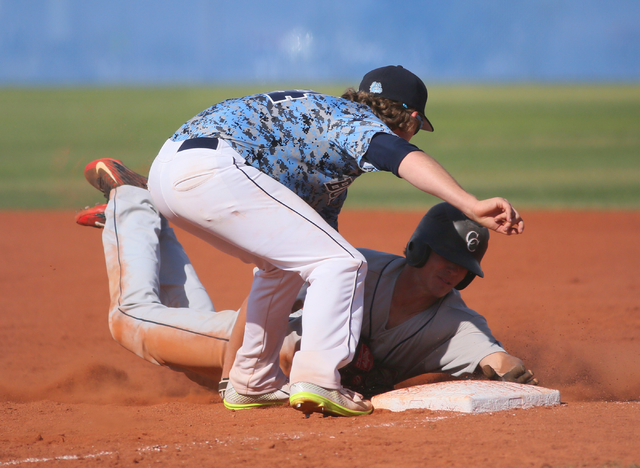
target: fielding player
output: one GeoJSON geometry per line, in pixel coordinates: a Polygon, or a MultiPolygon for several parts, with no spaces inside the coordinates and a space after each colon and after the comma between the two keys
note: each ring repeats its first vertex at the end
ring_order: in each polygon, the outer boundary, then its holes
{"type": "Polygon", "coordinates": [[[515,209],[503,197],[479,201],[461,187],[435,160],[408,142],[419,129],[434,130],[426,116],[427,88],[417,76],[402,67],[390,66],[367,72],[357,91],[351,90],[339,98],[307,90],[275,91],[223,101],[195,115],[166,140],[150,168],[148,186],[155,207],[173,224],[199,237],[220,250],[258,267],[247,303],[247,317],[243,342],[229,375],[239,404],[268,399],[285,399],[290,392],[294,408],[306,411],[338,400],[353,415],[370,413],[371,403],[341,388],[339,368],[352,361],[360,334],[363,311],[363,286],[367,268],[365,258],[337,232],[337,217],[352,182],[363,173],[378,170],[390,171],[420,189],[454,205],[479,223],[504,234],[519,234],[525,226],[515,209]],[[306,281],[309,285],[303,320],[305,333],[292,364],[289,384],[279,365],[279,352],[286,336],[288,316],[299,289],[306,281]]]}
{"type": "MultiPolygon", "coordinates": [[[[506,353],[500,343],[493,338],[484,318],[466,307],[459,293],[477,275],[483,276],[480,261],[487,247],[488,231],[470,220],[449,204],[443,203],[432,208],[423,219],[407,245],[406,258],[369,250],[360,250],[370,265],[365,284],[365,312],[360,345],[354,361],[341,369],[342,385],[354,401],[360,400],[359,392],[368,397],[392,389],[394,384],[411,377],[430,372],[446,372],[457,377],[470,374],[481,368],[489,378],[527,383],[537,383],[520,360],[506,353]]],[[[80,224],[104,228],[103,240],[111,297],[109,324],[112,335],[123,346],[146,360],[183,372],[203,385],[214,387],[226,362],[226,375],[243,335],[244,311],[216,311],[182,247],[164,217],[158,213],[145,186],[146,180],[113,160],[100,160],[88,165],[87,177],[109,197],[109,203],[79,213],[75,219],[80,224]],[[116,179],[98,184],[93,176],[100,162],[110,164],[116,179]]],[[[288,372],[301,340],[301,313],[290,315],[287,335],[280,352],[281,367],[288,372]]],[[[225,407],[239,409],[285,403],[287,395],[245,400],[231,387],[225,398],[225,407]]],[[[310,408],[297,408],[305,412],[320,411],[328,414],[350,416],[354,413],[339,399],[327,396],[310,408]]],[[[103,171],[99,180],[109,176],[103,171]]]]}

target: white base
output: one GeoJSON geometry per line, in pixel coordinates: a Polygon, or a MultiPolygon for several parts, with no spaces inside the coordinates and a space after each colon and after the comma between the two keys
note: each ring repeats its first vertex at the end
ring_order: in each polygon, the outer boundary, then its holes
{"type": "Polygon", "coordinates": [[[505,382],[485,381],[449,381],[405,388],[374,396],[371,400],[374,408],[398,412],[410,409],[423,409],[478,413],[560,404],[560,391],[536,386],[505,382]]]}

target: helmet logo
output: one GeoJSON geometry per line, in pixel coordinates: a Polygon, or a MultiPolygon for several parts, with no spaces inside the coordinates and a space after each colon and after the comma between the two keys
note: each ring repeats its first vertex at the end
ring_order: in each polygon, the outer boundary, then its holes
{"type": "Polygon", "coordinates": [[[383,89],[382,88],[382,84],[379,82],[375,81],[371,83],[370,88],[370,92],[375,94],[379,94],[382,93],[383,89]]]}
{"type": "Polygon", "coordinates": [[[475,252],[480,244],[479,235],[478,233],[474,231],[469,231],[466,237],[467,249],[471,252],[475,252]]]}

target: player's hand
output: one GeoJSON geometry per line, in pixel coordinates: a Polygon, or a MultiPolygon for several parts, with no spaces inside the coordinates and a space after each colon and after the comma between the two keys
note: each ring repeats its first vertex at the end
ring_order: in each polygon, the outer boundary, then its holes
{"type": "Polygon", "coordinates": [[[497,197],[478,201],[474,206],[470,217],[477,222],[490,229],[506,235],[521,234],[524,229],[524,222],[517,211],[506,199],[497,197]]]}
{"type": "Polygon", "coordinates": [[[539,381],[533,377],[533,371],[525,369],[524,365],[518,365],[502,376],[498,375],[492,367],[488,365],[486,365],[481,368],[483,373],[489,380],[511,382],[524,384],[537,385],[539,381]]]}

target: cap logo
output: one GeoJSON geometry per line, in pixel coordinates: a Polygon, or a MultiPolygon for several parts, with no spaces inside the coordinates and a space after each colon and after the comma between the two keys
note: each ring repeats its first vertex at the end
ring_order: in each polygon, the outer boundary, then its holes
{"type": "Polygon", "coordinates": [[[470,252],[474,252],[476,251],[478,247],[480,242],[478,233],[474,231],[469,231],[466,237],[467,248],[470,252]]]}
{"type": "Polygon", "coordinates": [[[382,84],[379,82],[376,81],[372,82],[369,89],[371,93],[378,94],[382,93],[383,89],[382,88],[382,84]]]}

